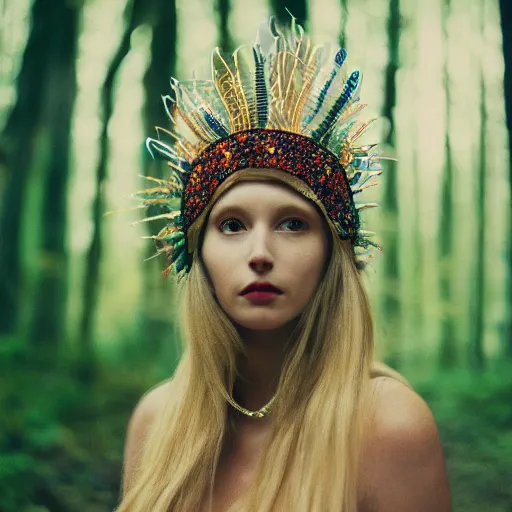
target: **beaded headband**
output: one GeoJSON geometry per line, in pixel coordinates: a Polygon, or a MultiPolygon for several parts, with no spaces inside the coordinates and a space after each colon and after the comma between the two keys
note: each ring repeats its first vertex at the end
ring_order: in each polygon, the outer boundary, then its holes
{"type": "Polygon", "coordinates": [[[320,203],[340,238],[351,242],[356,260],[364,264],[370,257],[371,246],[381,249],[370,239],[374,234],[361,229],[360,210],[378,205],[374,203],[357,203],[353,197],[364,189],[376,184],[376,178],[382,171],[377,145],[357,146],[356,142],[374,120],[358,121],[358,114],[367,105],[359,104],[360,72],[356,70],[349,75],[345,72],[346,51],[340,48],[332,57],[324,46],[313,47],[302,29],[292,18],[290,30],[282,32],[271,17],[269,25],[260,28],[249,60],[240,48],[231,56],[221,55],[217,47],[212,54],[212,80],[170,81],[176,97],[164,96],[163,100],[166,111],[173,124],[173,131],[157,127],[158,139],[147,138],[146,145],[153,157],[165,160],[173,171],[168,179],[147,178],[157,186],[136,193],[145,208],[159,208],[159,213],[145,220],[165,219],[167,224],[154,238],[158,254],[166,254],[168,263],[164,276],[172,271],[181,278],[188,273],[192,263],[193,244],[189,236],[192,225],[206,209],[216,190],[229,176],[243,169],[277,169],[286,172],[302,181],[310,189],[316,203],[320,203]]]}

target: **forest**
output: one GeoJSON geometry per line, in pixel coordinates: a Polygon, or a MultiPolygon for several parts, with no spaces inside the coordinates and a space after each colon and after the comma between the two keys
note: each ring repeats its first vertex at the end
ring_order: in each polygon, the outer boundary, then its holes
{"type": "Polygon", "coordinates": [[[173,279],[161,277],[164,261],[154,258],[142,212],[134,210],[133,192],[143,187],[143,176],[162,176],[167,170],[149,157],[143,141],[159,126],[169,126],[160,96],[170,93],[170,78],[209,78],[210,52],[216,46],[229,53],[241,45],[252,45],[257,28],[273,14],[281,23],[290,23],[290,11],[307,30],[316,44],[339,44],[347,49],[350,65],[363,71],[362,99],[379,118],[373,133],[381,142],[383,154],[397,159],[386,162],[381,184],[368,195],[381,205],[365,214],[364,221],[383,247],[364,277],[373,304],[378,358],[402,373],[428,403],[436,419],[448,467],[455,512],[512,512],[512,160],[512,2],[506,0],[157,0],[0,0],[0,512],[106,512],[118,504],[126,428],[132,410],[146,390],[172,375],[181,354],[173,279]]]}

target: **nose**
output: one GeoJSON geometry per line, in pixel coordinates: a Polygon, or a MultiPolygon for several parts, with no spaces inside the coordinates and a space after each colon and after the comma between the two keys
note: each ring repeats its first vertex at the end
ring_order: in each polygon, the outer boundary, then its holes
{"type": "Polygon", "coordinates": [[[262,229],[258,230],[254,230],[250,239],[250,248],[248,262],[251,269],[259,273],[267,272],[273,268],[274,264],[274,259],[270,250],[268,233],[265,230],[262,229]]]}
{"type": "Polygon", "coordinates": [[[270,271],[273,267],[273,263],[265,257],[261,256],[259,257],[254,257],[250,259],[249,265],[251,269],[258,273],[264,273],[270,271]]]}

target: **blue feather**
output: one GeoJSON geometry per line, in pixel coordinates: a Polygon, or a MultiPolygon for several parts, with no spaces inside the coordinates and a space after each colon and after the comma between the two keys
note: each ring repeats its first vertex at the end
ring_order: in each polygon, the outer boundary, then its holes
{"type": "Polygon", "coordinates": [[[225,127],[218,119],[205,109],[201,106],[200,110],[206,122],[211,129],[216,133],[218,137],[223,138],[228,136],[229,134],[228,130],[225,127]]]}
{"type": "Polygon", "coordinates": [[[310,123],[314,116],[318,113],[324,102],[327,94],[327,92],[338,72],[341,67],[345,61],[347,56],[347,53],[345,49],[341,48],[336,54],[334,61],[334,66],[328,79],[325,83],[320,92],[318,96],[317,103],[311,114],[310,113],[307,117],[304,122],[306,127],[310,123]]]}
{"type": "Polygon", "coordinates": [[[349,77],[343,91],[320,125],[310,136],[315,140],[320,140],[332,126],[339,116],[359,84],[360,73],[356,70],[349,77]]]}
{"type": "Polygon", "coordinates": [[[178,273],[182,270],[188,266],[186,262],[186,258],[184,251],[179,253],[179,255],[176,255],[174,262],[175,272],[178,273]]]}
{"type": "Polygon", "coordinates": [[[341,48],[337,53],[334,60],[335,60],[335,63],[340,67],[342,66],[346,59],[347,55],[347,53],[345,49],[343,48],[341,48]]]}
{"type": "Polygon", "coordinates": [[[175,227],[181,227],[183,220],[182,216],[180,215],[176,215],[169,223],[175,227]]]}

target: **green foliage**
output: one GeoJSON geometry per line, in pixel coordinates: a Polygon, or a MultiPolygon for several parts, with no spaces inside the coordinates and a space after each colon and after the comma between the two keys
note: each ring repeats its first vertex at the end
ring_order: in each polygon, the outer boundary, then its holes
{"type": "Polygon", "coordinates": [[[131,411],[143,392],[156,381],[151,379],[151,371],[141,371],[136,375],[128,375],[120,369],[114,373],[100,367],[93,383],[78,380],[76,369],[81,367],[69,355],[50,367],[47,361],[30,359],[18,343],[4,341],[0,357],[0,512],[68,512],[77,511],[100,512],[111,511],[117,503],[119,493],[123,446],[127,422],[131,411]]]}
{"type": "Polygon", "coordinates": [[[504,512],[512,509],[512,365],[508,363],[502,363],[483,373],[474,373],[464,370],[442,373],[434,376],[428,382],[418,383],[416,388],[431,406],[438,425],[446,456],[455,511],[474,512],[504,512]]]}

